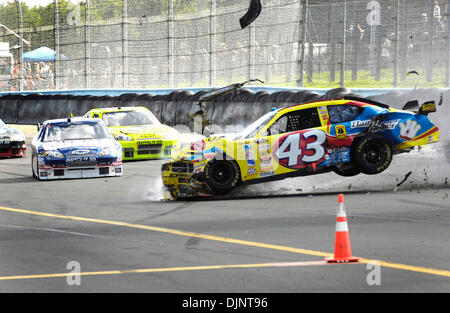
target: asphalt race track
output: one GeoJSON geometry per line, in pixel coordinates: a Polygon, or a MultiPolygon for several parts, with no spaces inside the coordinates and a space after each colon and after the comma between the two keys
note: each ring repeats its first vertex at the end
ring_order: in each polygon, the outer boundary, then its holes
{"type": "Polygon", "coordinates": [[[298,293],[303,292],[450,292],[450,207],[447,165],[441,168],[435,153],[425,150],[412,155],[398,156],[386,172],[375,177],[361,176],[344,179],[333,173],[307,178],[297,178],[239,189],[226,199],[173,202],[161,201],[159,171],[162,160],[124,163],[124,177],[40,182],[31,177],[30,157],[0,160],[0,292],[163,292],[180,293],[215,292],[219,293],[252,292],[298,293]],[[322,259],[333,255],[338,192],[344,194],[353,254],[362,258],[360,263],[327,265],[322,259]],[[75,268],[81,269],[81,277],[69,276],[75,268]],[[408,171],[413,171],[405,182],[399,186],[408,171]]]}

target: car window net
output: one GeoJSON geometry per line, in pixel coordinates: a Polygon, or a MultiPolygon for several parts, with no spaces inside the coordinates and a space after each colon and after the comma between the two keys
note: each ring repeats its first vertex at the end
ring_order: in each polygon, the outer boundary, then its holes
{"type": "Polygon", "coordinates": [[[353,120],[358,117],[361,113],[363,109],[363,108],[357,106],[351,105],[330,105],[329,107],[328,105],[328,110],[330,118],[332,124],[342,123],[347,122],[353,120]]]}

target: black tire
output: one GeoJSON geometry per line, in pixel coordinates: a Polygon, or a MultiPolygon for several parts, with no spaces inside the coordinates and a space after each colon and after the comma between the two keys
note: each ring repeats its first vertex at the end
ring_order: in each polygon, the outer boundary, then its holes
{"type": "Polygon", "coordinates": [[[333,171],[340,176],[349,177],[355,176],[361,173],[361,170],[353,165],[352,163],[345,163],[333,167],[333,171]]]}
{"type": "MultiPolygon", "coordinates": [[[[37,175],[35,173],[33,169],[33,166],[34,158],[32,155],[31,160],[32,165],[31,163],[32,174],[33,178],[38,179],[39,179],[37,175]]],[[[36,160],[36,170],[38,171],[37,157],[36,160]]]]}
{"type": "Polygon", "coordinates": [[[370,135],[356,139],[352,147],[351,156],[351,161],[363,174],[372,175],[380,173],[387,169],[391,162],[393,155],[391,145],[387,141],[380,137],[370,135]]]}
{"type": "Polygon", "coordinates": [[[227,193],[231,191],[239,182],[240,178],[240,173],[239,169],[237,165],[234,161],[218,160],[211,160],[205,167],[204,174],[205,172],[205,181],[214,193],[218,195],[222,195],[227,193]]]}

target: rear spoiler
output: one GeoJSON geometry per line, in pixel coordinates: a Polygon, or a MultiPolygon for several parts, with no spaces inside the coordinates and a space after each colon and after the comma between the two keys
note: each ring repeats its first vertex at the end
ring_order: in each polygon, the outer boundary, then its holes
{"type": "Polygon", "coordinates": [[[436,106],[435,101],[430,101],[423,103],[420,107],[418,113],[424,115],[428,115],[429,113],[436,112],[436,106]]]}
{"type": "MultiPolygon", "coordinates": [[[[424,102],[420,107],[417,100],[407,102],[403,107],[402,110],[405,110],[413,112],[424,115],[428,115],[430,113],[436,112],[436,106],[435,101],[430,101],[424,102]]],[[[437,104],[442,105],[443,98],[441,92],[440,102],[437,104]]]]}

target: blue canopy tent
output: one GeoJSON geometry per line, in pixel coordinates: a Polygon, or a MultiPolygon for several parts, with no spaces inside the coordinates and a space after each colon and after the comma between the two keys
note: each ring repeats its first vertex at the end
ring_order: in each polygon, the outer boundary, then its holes
{"type": "MultiPolygon", "coordinates": [[[[40,47],[40,48],[27,52],[23,54],[23,60],[26,62],[41,62],[55,61],[56,57],[56,52],[53,50],[47,47],[40,47]]],[[[60,55],[60,59],[62,60],[67,59],[64,55],[60,55]]]]}

